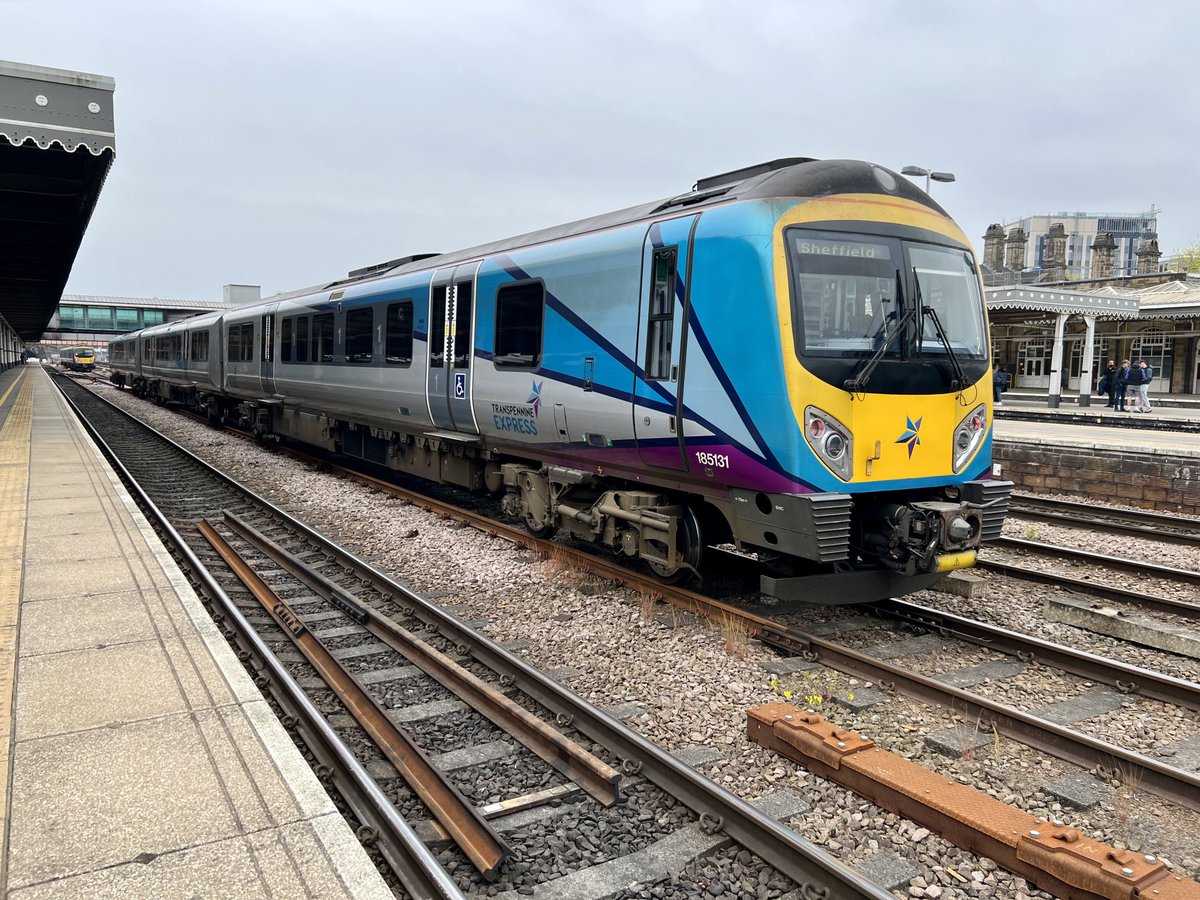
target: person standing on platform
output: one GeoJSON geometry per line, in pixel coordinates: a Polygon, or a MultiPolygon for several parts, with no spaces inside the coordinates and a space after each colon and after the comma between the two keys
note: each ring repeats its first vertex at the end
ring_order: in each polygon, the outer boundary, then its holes
{"type": "Polygon", "coordinates": [[[1125,403],[1128,380],[1130,373],[1130,361],[1126,359],[1122,361],[1121,368],[1116,371],[1115,376],[1115,385],[1114,406],[1117,411],[1126,411],[1125,403]]]}
{"type": "Polygon", "coordinates": [[[1002,393],[1006,390],[1008,383],[1008,376],[1004,364],[999,364],[994,371],[993,382],[994,405],[1003,405],[1002,400],[1002,393]]]}
{"type": "Polygon", "coordinates": [[[1144,375],[1144,371],[1141,366],[1139,360],[1139,365],[1136,365],[1129,369],[1127,377],[1128,389],[1128,396],[1130,404],[1129,411],[1141,411],[1141,391],[1144,375]]]}
{"type": "Polygon", "coordinates": [[[1101,379],[1099,393],[1106,394],[1108,398],[1106,406],[1110,408],[1115,407],[1117,367],[1114,360],[1110,359],[1107,364],[1106,369],[1101,379]]]}
{"type": "Polygon", "coordinates": [[[1141,380],[1138,389],[1140,410],[1147,413],[1151,411],[1151,404],[1148,394],[1149,390],[1149,386],[1153,376],[1153,369],[1143,360],[1139,360],[1138,366],[1142,373],[1141,380]]]}

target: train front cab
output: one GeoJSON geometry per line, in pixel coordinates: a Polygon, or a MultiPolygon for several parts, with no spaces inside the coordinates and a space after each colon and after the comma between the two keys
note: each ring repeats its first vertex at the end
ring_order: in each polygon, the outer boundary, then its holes
{"type": "MultiPolygon", "coordinates": [[[[805,557],[834,563],[827,603],[859,600],[848,576],[855,574],[870,593],[913,590],[934,582],[948,571],[973,565],[981,541],[999,534],[1012,484],[991,479],[992,404],[988,332],[980,278],[967,240],[954,223],[934,209],[909,200],[878,195],[854,195],[804,202],[782,216],[775,230],[776,289],[784,374],[790,408],[787,425],[798,430],[796,471],[812,473],[813,495],[744,505],[758,529],[779,528],[762,509],[783,515],[792,505],[810,525],[799,549],[805,557]]],[[[764,578],[763,591],[786,598],[800,590],[810,599],[821,591],[812,579],[764,578]]]]}

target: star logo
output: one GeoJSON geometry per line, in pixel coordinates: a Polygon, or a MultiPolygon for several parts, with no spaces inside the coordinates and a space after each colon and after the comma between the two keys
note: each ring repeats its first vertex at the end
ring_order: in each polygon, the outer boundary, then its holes
{"type": "Polygon", "coordinates": [[[908,455],[910,459],[916,447],[922,443],[918,434],[924,417],[918,418],[915,423],[910,417],[906,417],[906,430],[894,443],[907,443],[908,447],[908,455]]]}
{"type": "Polygon", "coordinates": [[[541,384],[533,380],[532,385],[531,393],[526,402],[532,404],[535,418],[539,415],[540,406],[541,392],[544,381],[541,384]]]}

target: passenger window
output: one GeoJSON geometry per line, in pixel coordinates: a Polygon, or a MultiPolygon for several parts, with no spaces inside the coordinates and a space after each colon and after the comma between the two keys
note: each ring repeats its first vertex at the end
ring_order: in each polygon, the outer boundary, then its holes
{"type": "Polygon", "coordinates": [[[193,361],[200,362],[208,362],[209,332],[206,330],[193,333],[191,339],[191,357],[193,361]]]}
{"type": "Polygon", "coordinates": [[[544,285],[539,281],[506,285],[497,292],[496,335],[494,351],[494,362],[497,367],[535,367],[540,364],[544,311],[544,285]]]}
{"type": "Polygon", "coordinates": [[[647,336],[646,376],[648,380],[667,380],[670,376],[676,272],[677,248],[666,248],[655,251],[653,259],[651,290],[647,336]]]}
{"type": "Polygon", "coordinates": [[[280,359],[281,363],[291,363],[293,356],[294,318],[289,318],[281,319],[281,338],[280,359]]]}
{"type": "Polygon", "coordinates": [[[314,315],[313,319],[311,340],[312,346],[312,360],[316,363],[332,363],[334,358],[334,317],[332,313],[314,315]]]}
{"type": "Polygon", "coordinates": [[[373,357],[374,307],[351,309],[346,313],[345,360],[350,363],[372,363],[373,357]]]}
{"type": "Polygon", "coordinates": [[[296,318],[295,353],[295,358],[297,363],[306,363],[309,359],[309,317],[305,316],[296,318]]]}
{"type": "Polygon", "coordinates": [[[411,366],[413,347],[413,302],[410,300],[388,305],[387,309],[386,328],[385,358],[386,364],[411,366]]]}
{"type": "Polygon", "coordinates": [[[431,368],[442,368],[445,364],[445,336],[447,293],[447,287],[443,285],[432,289],[428,346],[431,368]]]}
{"type": "Polygon", "coordinates": [[[472,322],[472,286],[470,281],[458,283],[455,296],[454,367],[460,369],[469,368],[472,354],[471,326],[472,322]]]}

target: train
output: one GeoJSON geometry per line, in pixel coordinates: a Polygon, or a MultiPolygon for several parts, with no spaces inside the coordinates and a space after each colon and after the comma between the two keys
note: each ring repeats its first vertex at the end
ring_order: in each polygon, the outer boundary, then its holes
{"type": "Polygon", "coordinates": [[[113,381],[161,403],[180,403],[218,422],[237,422],[266,440],[299,442],[431,480],[499,495],[503,508],[539,537],[565,532],[647,566],[664,583],[697,578],[713,548],[754,556],[761,565],[760,590],[772,598],[818,604],[861,603],[925,588],[949,572],[973,565],[980,543],[1000,533],[1012,486],[992,470],[991,352],[980,270],[966,235],[930,196],[888,168],[868,162],[792,157],[699,179],[682,194],[452,253],[412,255],[360,269],[331,282],[124,335],[109,344],[113,381]]]}
{"type": "Polygon", "coordinates": [[[90,372],[95,368],[96,358],[95,348],[81,346],[77,347],[63,348],[60,352],[60,362],[63,368],[74,371],[90,372]]]}

